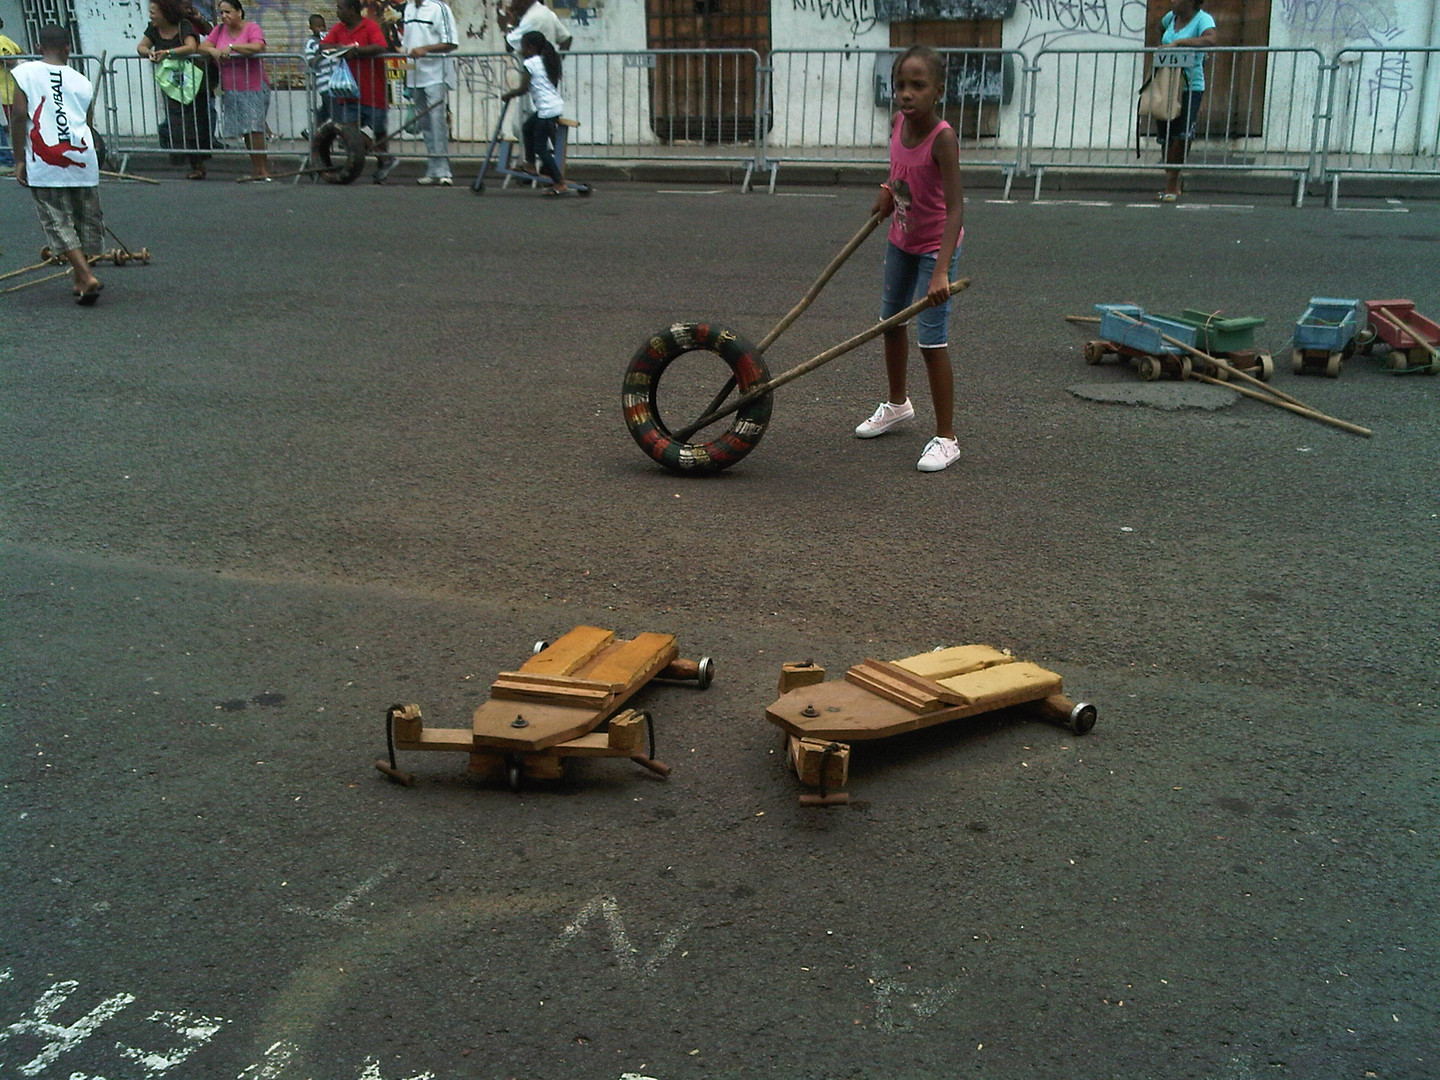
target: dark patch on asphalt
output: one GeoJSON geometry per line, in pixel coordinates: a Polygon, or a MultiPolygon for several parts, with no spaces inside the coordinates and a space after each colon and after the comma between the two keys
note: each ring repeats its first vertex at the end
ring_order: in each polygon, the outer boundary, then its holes
{"type": "Polygon", "coordinates": [[[286,701],[286,695],[277,693],[260,693],[247,700],[243,699],[230,699],[216,703],[216,708],[228,712],[238,712],[246,710],[250,705],[271,708],[283,706],[286,701]]]}
{"type": "Polygon", "coordinates": [[[1250,802],[1234,797],[1222,797],[1217,800],[1217,805],[1222,809],[1238,815],[1248,815],[1253,811],[1250,802]]]}

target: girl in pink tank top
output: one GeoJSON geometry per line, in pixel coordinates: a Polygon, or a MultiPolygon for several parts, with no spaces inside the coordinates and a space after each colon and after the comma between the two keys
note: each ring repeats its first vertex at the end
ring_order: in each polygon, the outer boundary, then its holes
{"type": "MultiPolygon", "coordinates": [[[[917,316],[919,348],[925,364],[935,413],[935,435],[926,446],[916,466],[921,472],[941,471],[959,458],[959,446],[953,430],[953,377],[948,350],[949,289],[963,238],[963,193],[958,162],[959,144],[954,130],[935,113],[944,88],[944,62],[934,50],[915,45],[898,57],[892,72],[894,99],[899,108],[890,143],[890,175],[871,211],[892,217],[885,263],[881,318],[890,318],[925,294],[932,304],[917,316]]],[[[900,325],[884,332],[884,349],[889,395],[870,418],[856,428],[857,437],[875,437],[914,417],[914,408],[907,396],[908,326],[900,325]]]]}

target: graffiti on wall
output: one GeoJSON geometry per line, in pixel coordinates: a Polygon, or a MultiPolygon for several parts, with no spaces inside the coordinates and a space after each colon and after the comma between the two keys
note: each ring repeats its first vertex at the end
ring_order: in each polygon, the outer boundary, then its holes
{"type": "Polygon", "coordinates": [[[1275,13],[1299,41],[1319,46],[1368,45],[1384,46],[1403,34],[1393,0],[1278,0],[1275,13]]]}
{"type": "Polygon", "coordinates": [[[1019,0],[1028,20],[1019,44],[1045,46],[1069,37],[1084,35],[1138,41],[1144,39],[1148,7],[1145,0],[1019,0]]]}
{"type": "Polygon", "coordinates": [[[879,20],[872,0],[792,0],[792,11],[814,14],[822,21],[833,21],[848,25],[851,35],[856,37],[874,27],[879,20]]]}

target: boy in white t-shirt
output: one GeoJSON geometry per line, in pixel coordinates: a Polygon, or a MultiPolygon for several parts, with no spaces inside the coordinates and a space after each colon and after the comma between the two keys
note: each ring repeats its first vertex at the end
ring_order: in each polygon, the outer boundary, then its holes
{"type": "Polygon", "coordinates": [[[11,112],[11,127],[16,143],[16,174],[19,185],[29,187],[50,246],[70,264],[77,303],[88,306],[96,302],[103,285],[93,273],[86,253],[100,254],[103,242],[103,218],[98,194],[99,166],[92,126],[94,89],[89,80],[69,66],[70,42],[67,30],[53,23],[43,26],[38,34],[42,60],[18,64],[11,73],[16,85],[11,112]]]}

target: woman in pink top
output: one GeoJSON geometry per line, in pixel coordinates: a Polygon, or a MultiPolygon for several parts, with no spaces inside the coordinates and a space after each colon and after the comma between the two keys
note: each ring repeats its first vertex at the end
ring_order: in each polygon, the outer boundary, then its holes
{"type": "Polygon", "coordinates": [[[217,10],[221,21],[206,38],[201,50],[219,61],[221,73],[221,134],[227,137],[243,136],[251,153],[252,173],[255,178],[269,182],[268,159],[264,153],[266,125],[270,93],[262,62],[257,57],[265,51],[266,43],[258,23],[245,20],[243,7],[240,0],[220,0],[217,10]]]}
{"type": "MultiPolygon", "coordinates": [[[[944,62],[934,50],[916,45],[899,56],[892,71],[894,98],[899,107],[890,142],[890,175],[871,211],[892,217],[885,263],[881,318],[889,318],[913,303],[919,293],[928,296],[931,306],[917,316],[919,348],[926,367],[935,415],[935,436],[927,444],[916,466],[922,472],[942,471],[960,457],[953,429],[953,377],[948,350],[949,282],[954,273],[963,237],[963,194],[958,161],[958,139],[952,128],[935,114],[944,89],[944,62]]],[[[889,396],[854,432],[861,438],[873,438],[914,417],[914,409],[906,393],[909,327],[902,325],[885,331],[884,348],[889,396]]]]}

